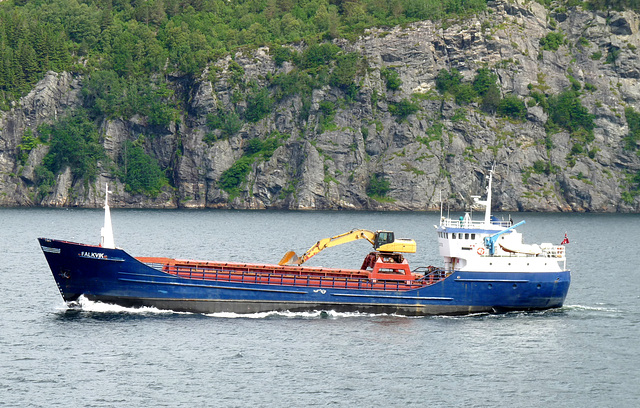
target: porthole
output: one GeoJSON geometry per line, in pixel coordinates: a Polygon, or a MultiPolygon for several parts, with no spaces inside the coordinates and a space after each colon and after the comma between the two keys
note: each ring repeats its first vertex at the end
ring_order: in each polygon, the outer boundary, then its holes
{"type": "Polygon", "coordinates": [[[517,284],[513,284],[513,289],[517,289],[517,284]]]}

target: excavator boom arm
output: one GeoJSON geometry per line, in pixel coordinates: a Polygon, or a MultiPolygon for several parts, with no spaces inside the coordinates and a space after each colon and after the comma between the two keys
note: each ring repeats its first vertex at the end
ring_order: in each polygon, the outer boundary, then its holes
{"type": "Polygon", "coordinates": [[[294,251],[287,252],[283,258],[279,261],[278,265],[301,265],[324,249],[361,239],[365,239],[373,245],[375,250],[386,253],[402,252],[405,253],[416,253],[416,244],[414,240],[404,239],[394,239],[394,232],[386,231],[380,231],[374,232],[362,229],[357,229],[338,235],[320,240],[310,248],[299,258],[294,251]]]}
{"type": "Polygon", "coordinates": [[[354,230],[332,237],[323,239],[319,241],[303,254],[298,260],[298,264],[301,264],[317,254],[324,249],[360,239],[365,239],[374,245],[375,236],[374,232],[367,230],[360,229],[358,230],[354,230]]]}

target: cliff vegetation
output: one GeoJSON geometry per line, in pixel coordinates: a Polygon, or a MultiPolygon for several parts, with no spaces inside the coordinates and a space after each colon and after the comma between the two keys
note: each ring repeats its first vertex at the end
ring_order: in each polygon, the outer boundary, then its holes
{"type": "Polygon", "coordinates": [[[455,208],[467,208],[469,193],[481,193],[486,170],[496,164],[495,206],[503,210],[637,212],[640,208],[640,122],[639,3],[635,1],[597,1],[371,0],[283,0],[15,1],[0,2],[0,205],[100,206],[107,181],[115,190],[113,206],[140,207],[428,210],[438,208],[441,196],[455,208]]]}

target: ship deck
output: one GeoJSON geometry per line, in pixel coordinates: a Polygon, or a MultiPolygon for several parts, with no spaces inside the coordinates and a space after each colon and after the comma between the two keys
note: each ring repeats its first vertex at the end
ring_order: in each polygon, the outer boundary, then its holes
{"type": "Polygon", "coordinates": [[[419,288],[433,284],[445,278],[444,272],[436,268],[414,274],[408,281],[405,276],[399,274],[396,279],[373,279],[370,271],[364,270],[325,268],[263,264],[233,263],[205,261],[183,260],[164,258],[138,257],[137,260],[158,271],[185,279],[252,284],[328,288],[336,288],[391,291],[405,291],[419,288]]]}

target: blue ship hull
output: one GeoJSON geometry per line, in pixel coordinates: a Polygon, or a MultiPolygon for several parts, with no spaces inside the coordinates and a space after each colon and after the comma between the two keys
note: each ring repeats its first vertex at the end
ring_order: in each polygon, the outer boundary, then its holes
{"type": "Polygon", "coordinates": [[[332,310],[344,312],[391,313],[414,316],[429,315],[455,315],[484,312],[494,313],[515,310],[537,310],[562,307],[570,285],[570,272],[517,272],[499,273],[477,272],[456,272],[436,283],[413,286],[409,289],[381,290],[374,288],[318,287],[301,284],[287,284],[239,282],[203,278],[197,279],[170,274],[139,261],[122,250],[40,238],[39,241],[63,299],[67,302],[74,302],[82,295],[91,300],[117,304],[128,307],[146,306],[172,310],[199,313],[233,312],[238,313],[251,313],[271,311],[291,311],[332,310]]]}

